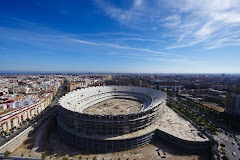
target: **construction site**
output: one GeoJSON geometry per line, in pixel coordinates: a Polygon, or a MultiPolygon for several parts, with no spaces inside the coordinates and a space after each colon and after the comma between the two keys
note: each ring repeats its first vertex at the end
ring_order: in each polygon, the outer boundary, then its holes
{"type": "MultiPolygon", "coordinates": [[[[57,159],[65,157],[69,157],[69,159],[79,159],[80,156],[83,159],[93,159],[95,156],[99,159],[111,160],[112,159],[128,159],[134,160],[143,159],[156,160],[160,159],[175,160],[204,160],[210,157],[208,153],[195,154],[191,154],[181,151],[170,146],[158,140],[155,140],[151,143],[143,147],[141,147],[127,151],[99,154],[90,154],[80,150],[76,147],[67,144],[61,138],[58,134],[56,127],[56,120],[54,117],[47,121],[43,124],[19,147],[11,154],[14,156],[19,156],[29,158],[41,158],[43,153],[46,155],[46,159],[57,159]]],[[[179,132],[175,134],[181,134],[184,138],[194,134],[187,131],[196,129],[192,126],[188,124],[190,123],[179,117],[173,110],[166,106],[163,112],[166,116],[162,117],[162,121],[166,118],[166,123],[161,125],[165,125],[165,130],[173,133],[177,131],[179,132]],[[174,127],[167,128],[167,124],[171,124],[175,123],[174,127]],[[177,123],[173,121],[178,120],[177,123]]]]}

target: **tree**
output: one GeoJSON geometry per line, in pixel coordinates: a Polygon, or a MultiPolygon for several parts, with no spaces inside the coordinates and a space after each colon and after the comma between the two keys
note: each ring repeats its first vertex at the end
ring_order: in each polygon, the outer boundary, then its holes
{"type": "Polygon", "coordinates": [[[229,160],[227,156],[226,158],[225,154],[222,158],[224,160],[229,160]]]}
{"type": "Polygon", "coordinates": [[[7,150],[4,154],[4,157],[8,157],[11,153],[11,152],[7,150]]]}
{"type": "Polygon", "coordinates": [[[44,153],[42,153],[41,160],[45,160],[46,156],[46,154],[44,153]]]}
{"type": "Polygon", "coordinates": [[[95,158],[94,156],[93,160],[97,160],[96,156],[95,158]]]}
{"type": "Polygon", "coordinates": [[[61,156],[58,152],[55,156],[58,160],[61,156]]]}
{"type": "Polygon", "coordinates": [[[63,157],[62,160],[68,160],[68,158],[67,157],[63,157]]]}
{"type": "Polygon", "coordinates": [[[18,87],[19,86],[23,85],[23,82],[19,81],[18,83],[18,87]]]}

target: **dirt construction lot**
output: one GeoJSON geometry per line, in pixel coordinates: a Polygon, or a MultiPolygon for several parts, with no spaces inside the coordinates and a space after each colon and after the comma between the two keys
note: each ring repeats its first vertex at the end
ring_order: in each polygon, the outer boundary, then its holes
{"type": "Polygon", "coordinates": [[[206,102],[201,102],[201,104],[207,107],[215,110],[219,112],[224,112],[225,109],[221,107],[214,103],[206,102]]]}
{"type": "Polygon", "coordinates": [[[142,106],[141,103],[138,102],[133,100],[121,99],[109,99],[104,101],[103,101],[90,107],[85,110],[84,109],[84,113],[93,114],[98,114],[111,115],[128,114],[136,113],[140,110],[142,106]]]}

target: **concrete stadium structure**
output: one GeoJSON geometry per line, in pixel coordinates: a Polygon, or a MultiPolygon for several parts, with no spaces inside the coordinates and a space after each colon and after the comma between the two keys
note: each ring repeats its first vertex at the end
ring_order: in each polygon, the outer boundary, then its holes
{"type": "Polygon", "coordinates": [[[166,93],[148,88],[125,86],[101,86],[99,87],[93,87],[74,91],[61,98],[59,102],[61,109],[57,119],[59,135],[70,144],[74,145],[86,151],[93,152],[110,152],[121,151],[143,146],[151,142],[157,127],[156,122],[157,119],[164,108],[163,102],[165,104],[166,93]],[[109,99],[124,99],[141,102],[139,110],[135,113],[129,114],[126,112],[119,114],[110,113],[106,114],[90,114],[86,112],[87,109],[101,102],[108,100],[109,99]]]}
{"type": "Polygon", "coordinates": [[[146,145],[154,139],[158,139],[165,142],[173,147],[187,152],[196,153],[207,151],[211,147],[211,143],[207,137],[199,136],[200,131],[199,131],[187,121],[180,117],[174,112],[167,107],[165,102],[167,97],[165,93],[160,91],[148,88],[127,86],[101,86],[99,87],[92,87],[73,91],[61,98],[59,102],[60,106],[60,111],[57,117],[57,127],[59,135],[69,144],[76,146],[82,150],[89,152],[94,152],[98,153],[107,152],[114,152],[128,150],[146,145]],[[130,112],[129,108],[133,108],[134,112],[130,112]],[[120,100],[126,101],[126,103],[117,103],[122,101],[120,100]],[[129,102],[134,101],[134,103],[129,102]]]}

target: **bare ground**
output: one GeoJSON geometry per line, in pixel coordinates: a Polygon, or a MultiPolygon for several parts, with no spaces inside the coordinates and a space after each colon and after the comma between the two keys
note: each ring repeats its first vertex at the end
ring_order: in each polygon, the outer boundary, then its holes
{"type": "Polygon", "coordinates": [[[225,110],[225,109],[221,107],[214,103],[206,102],[201,102],[201,104],[207,107],[215,110],[219,112],[224,112],[225,110]]]}

